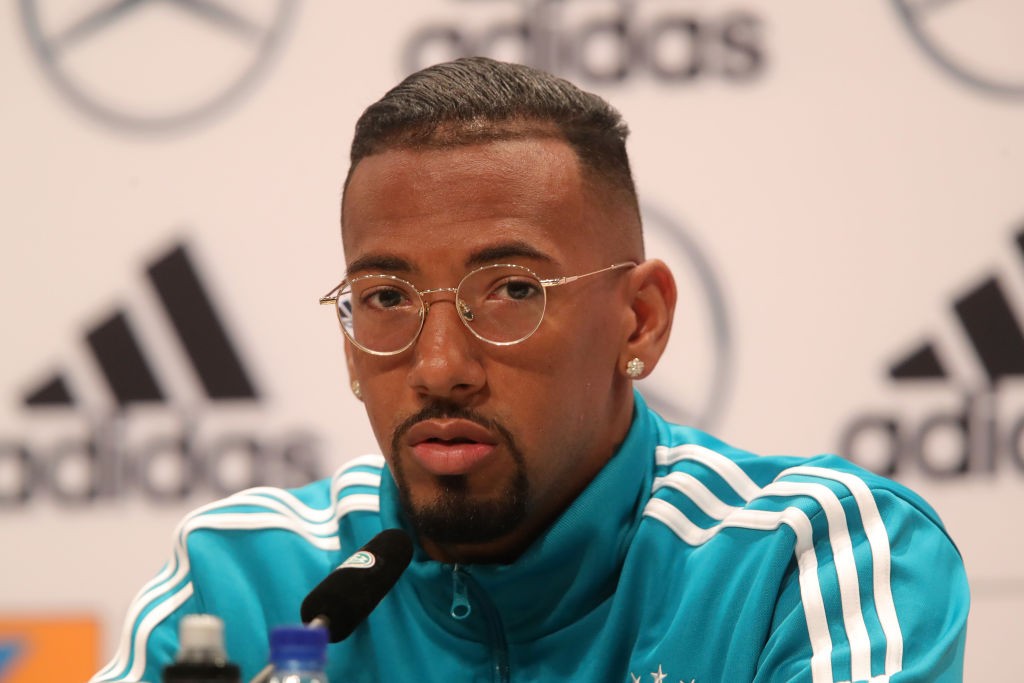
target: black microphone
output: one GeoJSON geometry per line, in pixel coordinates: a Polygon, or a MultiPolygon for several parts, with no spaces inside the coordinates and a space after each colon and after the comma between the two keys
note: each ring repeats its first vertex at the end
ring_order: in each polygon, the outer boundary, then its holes
{"type": "Polygon", "coordinates": [[[308,594],[301,606],[301,617],[303,622],[325,626],[328,630],[330,643],[336,643],[349,636],[392,588],[411,561],[413,550],[411,538],[401,529],[385,529],[347,559],[308,594]]]}
{"type": "MultiPolygon", "coordinates": [[[[401,529],[385,529],[342,563],[308,594],[301,605],[301,620],[311,626],[327,628],[330,643],[336,643],[349,636],[370,613],[397,582],[402,573],[411,561],[413,550],[411,538],[401,529]]],[[[272,662],[257,674],[249,683],[266,683],[273,674],[274,667],[272,662]]]]}

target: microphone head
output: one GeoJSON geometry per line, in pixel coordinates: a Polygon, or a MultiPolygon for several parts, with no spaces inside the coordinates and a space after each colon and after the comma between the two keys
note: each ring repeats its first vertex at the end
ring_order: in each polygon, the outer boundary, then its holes
{"type": "Polygon", "coordinates": [[[349,636],[359,624],[365,619],[397,581],[412,559],[413,544],[408,534],[399,529],[385,529],[347,559],[308,594],[301,606],[301,621],[308,623],[319,617],[326,617],[330,643],[338,642],[349,636]]]}

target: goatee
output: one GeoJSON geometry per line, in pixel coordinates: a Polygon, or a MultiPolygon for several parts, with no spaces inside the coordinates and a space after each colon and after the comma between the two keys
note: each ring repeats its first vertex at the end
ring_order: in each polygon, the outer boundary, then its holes
{"type": "Polygon", "coordinates": [[[486,543],[505,536],[522,524],[526,516],[529,488],[524,459],[510,432],[500,424],[463,407],[444,403],[433,403],[403,421],[394,431],[389,462],[399,491],[401,506],[407,518],[419,536],[443,545],[486,543]],[[439,491],[431,501],[415,503],[411,497],[399,454],[404,435],[417,423],[432,419],[461,419],[474,422],[499,435],[514,464],[514,474],[496,499],[475,500],[469,490],[467,477],[463,475],[438,476],[439,491]]]}

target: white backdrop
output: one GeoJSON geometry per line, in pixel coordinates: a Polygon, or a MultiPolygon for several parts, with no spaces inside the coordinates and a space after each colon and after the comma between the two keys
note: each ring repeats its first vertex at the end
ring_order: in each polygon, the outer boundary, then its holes
{"type": "Polygon", "coordinates": [[[414,67],[468,50],[537,63],[605,96],[622,111],[633,131],[630,148],[648,227],[648,251],[676,268],[683,291],[669,359],[640,387],[669,417],[686,418],[752,451],[805,454],[841,450],[875,468],[898,463],[895,474],[935,505],[964,554],[974,593],[967,662],[968,680],[1012,680],[1024,606],[1024,542],[1018,530],[1024,473],[1024,345],[1017,343],[1024,312],[1024,253],[1015,240],[1024,227],[1024,43],[1024,5],[1008,0],[932,3],[922,0],[846,0],[828,3],[757,0],[409,0],[375,3],[222,0],[208,3],[21,0],[2,5],[0,170],[4,190],[0,285],[5,347],[0,367],[0,547],[5,548],[0,619],[96,615],[104,660],[111,652],[128,600],[169,554],[172,527],[186,510],[258,478],[281,484],[297,483],[376,447],[358,403],[349,395],[336,322],[316,301],[344,272],[336,222],[352,127],[361,110],[414,67]],[[147,267],[171,254],[176,288],[192,273],[227,336],[220,344],[177,328],[147,267]],[[210,371],[186,352],[189,337],[203,355],[231,349],[252,389],[229,398],[203,387],[210,371]],[[921,360],[899,371],[931,378],[894,378],[889,371],[922,348],[921,360]]]}

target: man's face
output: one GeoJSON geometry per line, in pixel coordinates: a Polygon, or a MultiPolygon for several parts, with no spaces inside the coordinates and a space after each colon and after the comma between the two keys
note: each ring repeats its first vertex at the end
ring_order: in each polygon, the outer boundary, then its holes
{"type": "MultiPolygon", "coordinates": [[[[417,343],[400,354],[380,358],[346,344],[351,377],[359,381],[371,425],[401,492],[405,510],[429,553],[441,560],[500,561],[512,559],[573,500],[607,460],[627,432],[633,404],[630,388],[618,367],[629,327],[628,270],[618,270],[548,290],[547,310],[541,327],[528,339],[512,346],[495,346],[475,338],[458,317],[451,294],[428,295],[431,306],[417,343]]],[[[611,236],[623,234],[599,192],[584,182],[575,153],[563,142],[552,139],[519,139],[439,150],[392,150],[362,159],[350,177],[343,208],[343,238],[350,277],[373,273],[398,276],[422,290],[457,286],[467,272],[483,265],[506,262],[526,266],[543,278],[585,273],[640,256],[611,236]]]]}

